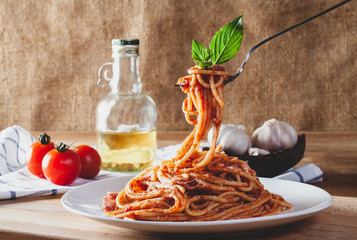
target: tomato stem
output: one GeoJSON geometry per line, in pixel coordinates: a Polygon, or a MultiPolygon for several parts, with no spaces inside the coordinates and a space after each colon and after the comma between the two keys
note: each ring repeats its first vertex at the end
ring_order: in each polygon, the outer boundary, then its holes
{"type": "Polygon", "coordinates": [[[39,144],[46,145],[50,143],[50,136],[48,135],[44,132],[44,133],[39,136],[38,141],[41,143],[39,144]]]}
{"type": "Polygon", "coordinates": [[[56,150],[59,152],[64,152],[69,149],[70,146],[65,144],[61,142],[59,145],[60,146],[56,146],[56,150]]]}

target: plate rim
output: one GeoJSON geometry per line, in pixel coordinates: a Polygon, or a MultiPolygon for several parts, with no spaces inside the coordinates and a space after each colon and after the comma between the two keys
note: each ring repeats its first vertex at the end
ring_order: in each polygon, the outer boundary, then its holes
{"type": "MultiPolygon", "coordinates": [[[[285,222],[289,223],[301,220],[327,208],[331,205],[333,200],[331,195],[326,190],[310,184],[287,180],[261,177],[258,179],[265,181],[282,182],[307,186],[313,189],[318,189],[321,193],[325,194],[328,199],[313,206],[299,211],[282,213],[277,215],[252,218],[241,219],[194,222],[176,222],[154,221],[144,221],[138,220],[134,221],[130,220],[120,219],[113,218],[109,216],[92,214],[78,210],[70,206],[68,199],[73,193],[82,189],[91,187],[91,185],[103,184],[104,182],[119,181],[125,179],[130,180],[133,176],[117,176],[85,184],[74,188],[65,193],[61,198],[61,205],[67,210],[82,216],[108,223],[131,231],[131,229],[118,225],[120,224],[135,223],[135,225],[150,226],[155,225],[177,227],[186,227],[193,228],[199,226],[227,226],[241,224],[257,223],[282,220],[295,218],[295,220],[285,222]]],[[[283,193],[277,193],[281,195],[283,193]]],[[[283,225],[282,223],[277,225],[283,225]]],[[[135,230],[139,232],[141,230],[135,230]]]]}

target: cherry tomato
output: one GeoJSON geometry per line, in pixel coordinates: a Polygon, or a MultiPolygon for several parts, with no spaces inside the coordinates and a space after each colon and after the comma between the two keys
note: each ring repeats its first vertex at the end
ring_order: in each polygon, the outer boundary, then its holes
{"type": "Polygon", "coordinates": [[[46,153],[54,149],[54,143],[50,140],[50,136],[49,136],[45,133],[44,133],[39,136],[38,141],[37,141],[30,146],[25,153],[25,162],[27,167],[32,174],[41,178],[45,178],[45,177],[42,170],[42,160],[46,153]]]}
{"type": "Polygon", "coordinates": [[[68,185],[72,183],[79,175],[81,168],[81,161],[77,153],[73,150],[69,149],[68,145],[61,143],[56,148],[48,152],[43,159],[42,164],[42,169],[45,176],[48,180],[55,184],[60,185],[68,185]]]}
{"type": "Polygon", "coordinates": [[[101,168],[101,158],[98,152],[93,148],[87,145],[78,145],[74,151],[76,151],[79,156],[81,160],[81,170],[79,176],[79,177],[89,179],[95,177],[99,172],[101,168]]]}

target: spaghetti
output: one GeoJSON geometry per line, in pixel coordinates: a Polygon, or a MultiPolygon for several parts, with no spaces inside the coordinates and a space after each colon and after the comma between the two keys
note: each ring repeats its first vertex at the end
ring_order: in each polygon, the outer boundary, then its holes
{"type": "Polygon", "coordinates": [[[129,181],[124,189],[119,193],[108,193],[103,202],[103,209],[107,214],[120,219],[126,219],[156,221],[208,221],[246,218],[273,215],[293,206],[280,196],[267,191],[256,176],[255,171],[250,168],[246,162],[235,157],[230,157],[221,151],[221,146],[216,144],[218,134],[222,119],[222,110],[224,103],[222,96],[224,82],[230,75],[221,67],[215,66],[210,70],[205,70],[196,66],[188,70],[189,75],[179,79],[177,83],[187,95],[182,107],[187,122],[195,126],[193,130],[183,142],[176,156],[172,160],[163,161],[160,165],[149,168],[129,181]],[[206,134],[212,125],[213,131],[213,141],[208,151],[199,151],[199,142],[206,134]]]}

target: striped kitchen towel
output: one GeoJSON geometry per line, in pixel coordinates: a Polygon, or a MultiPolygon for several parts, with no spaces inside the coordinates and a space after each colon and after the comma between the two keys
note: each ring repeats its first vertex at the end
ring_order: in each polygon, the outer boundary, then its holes
{"type": "Polygon", "coordinates": [[[0,132],[0,176],[17,170],[21,168],[25,165],[25,152],[27,148],[36,140],[28,131],[19,126],[15,125],[5,129],[0,132]]]}
{"type": "Polygon", "coordinates": [[[54,195],[65,192],[77,186],[90,182],[112,177],[119,176],[136,175],[131,173],[117,173],[105,171],[101,171],[94,179],[87,179],[77,178],[71,185],[63,186],[56,185],[45,179],[39,178],[30,173],[25,164],[25,152],[30,145],[35,141],[35,138],[27,131],[21,127],[16,125],[4,129],[0,134],[0,199],[12,199],[29,196],[50,195],[54,195]]]}
{"type": "Polygon", "coordinates": [[[70,185],[64,186],[56,185],[45,179],[39,178],[35,176],[28,171],[27,167],[23,167],[17,171],[0,176],[0,199],[15,199],[21,197],[26,197],[44,195],[53,195],[64,193],[73,188],[87,183],[104,179],[112,177],[133,175],[135,174],[129,173],[117,173],[105,171],[101,171],[96,177],[92,179],[88,179],[78,178],[70,185]]]}
{"type": "Polygon", "coordinates": [[[312,163],[310,163],[299,167],[290,169],[283,173],[278,176],[277,176],[273,178],[279,179],[283,179],[301,182],[308,183],[321,182],[323,179],[323,173],[319,167],[312,163]]]}

